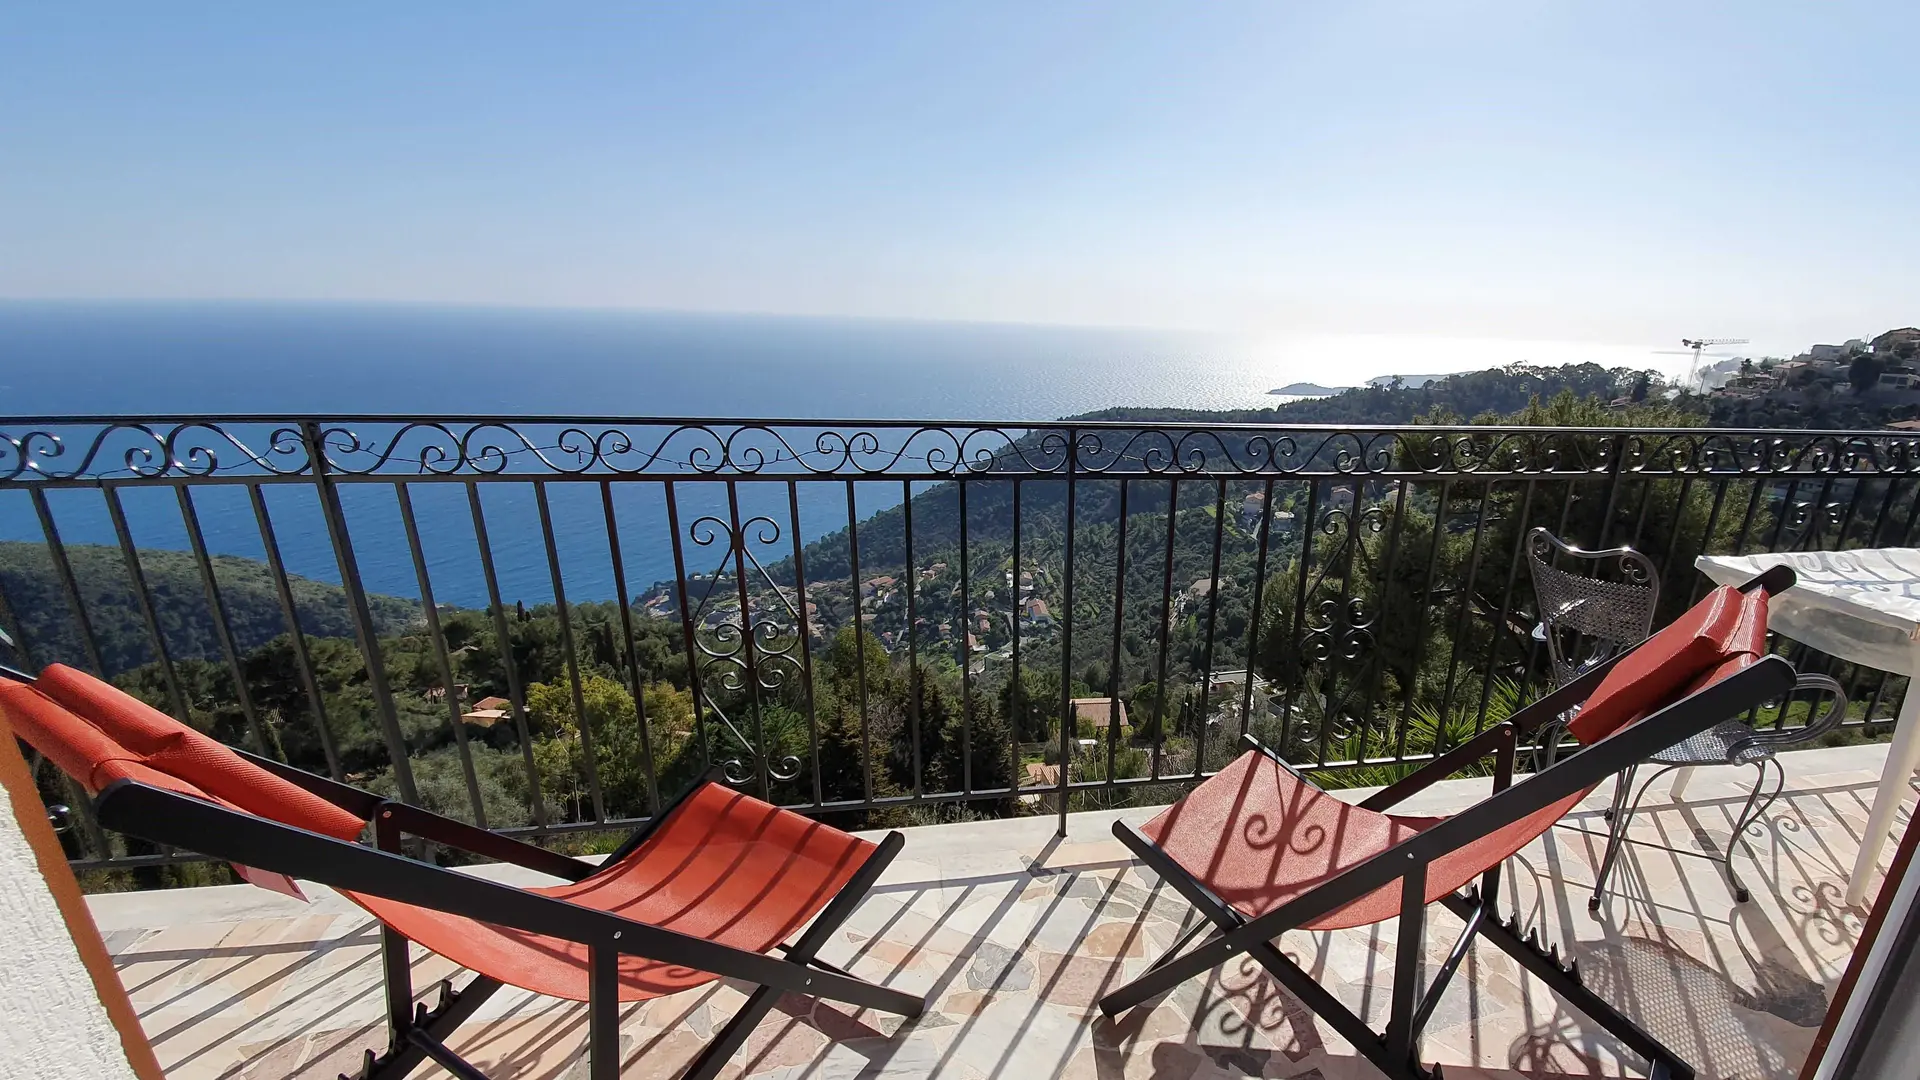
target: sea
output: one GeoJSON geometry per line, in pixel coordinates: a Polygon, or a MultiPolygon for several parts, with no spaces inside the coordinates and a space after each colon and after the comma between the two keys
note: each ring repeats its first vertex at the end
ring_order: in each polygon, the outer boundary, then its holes
{"type": "MultiPolygon", "coordinates": [[[[1339,386],[1398,371],[1450,372],[1515,362],[1671,366],[1674,359],[1642,346],[1355,335],[1235,335],[1146,329],[667,312],[326,303],[46,302],[0,302],[0,436],[27,430],[11,418],[86,414],[454,414],[744,418],[1044,421],[1116,405],[1239,410],[1286,402],[1268,391],[1298,380],[1339,386]]],[[[459,485],[419,484],[408,487],[436,602],[477,607],[488,603],[470,509],[459,485]]],[[[532,604],[552,599],[555,585],[530,484],[483,484],[483,506],[503,598],[532,604]]],[[[553,484],[548,493],[562,586],[570,600],[609,599],[616,594],[598,485],[553,484]]],[[[360,576],[372,592],[416,598],[422,594],[392,487],[350,484],[343,494],[360,576]]],[[[622,486],[615,512],[629,593],[675,576],[659,485],[622,486]]],[[[288,571],[337,583],[338,563],[310,490],[271,488],[266,497],[288,571]]],[[[251,507],[239,489],[200,488],[192,505],[211,552],[260,558],[265,550],[251,507]]],[[[125,490],[129,530],[142,548],[189,549],[182,511],[171,490],[125,490]]],[[[48,494],[56,530],[67,545],[116,542],[99,492],[65,489],[48,494]]],[[[743,518],[766,513],[781,529],[753,541],[755,557],[769,562],[792,552],[784,490],[743,485],[743,518]]],[[[847,525],[844,485],[803,485],[799,536],[803,543],[847,525]]],[[[0,489],[0,540],[43,540],[44,529],[25,492],[0,489]]],[[[855,516],[863,518],[902,501],[899,482],[857,484],[855,516]]],[[[718,485],[691,485],[682,523],[727,512],[718,485]]],[[[684,539],[689,573],[724,553],[684,539]]]]}

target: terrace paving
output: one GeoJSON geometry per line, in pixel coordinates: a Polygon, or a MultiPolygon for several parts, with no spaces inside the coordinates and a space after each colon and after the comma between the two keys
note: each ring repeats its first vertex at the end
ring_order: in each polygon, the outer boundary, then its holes
{"type": "MultiPolygon", "coordinates": [[[[910,829],[905,851],[823,957],[862,976],[935,999],[915,1022],[790,996],[760,1026],[724,1076],[786,1080],[900,1077],[1208,1080],[1249,1076],[1336,1080],[1379,1076],[1350,1046],[1250,963],[1234,964],[1113,1022],[1100,1017],[1095,999],[1141,972],[1181,931],[1190,909],[1110,837],[1112,819],[1144,820],[1152,809],[1074,815],[1062,840],[1049,816],[910,829]]],[[[1724,846],[1752,773],[1743,769],[1702,769],[1679,806],[1658,781],[1635,822],[1610,903],[1591,915],[1585,901],[1601,852],[1610,784],[1509,862],[1503,899],[1577,959],[1588,982],[1711,1077],[1795,1077],[1865,917],[1841,899],[1886,748],[1868,745],[1783,754],[1789,789],[1750,838],[1755,858],[1741,863],[1754,900],[1735,906],[1717,866],[1696,853],[1724,846]]],[[[180,1080],[332,1079],[384,1042],[376,928],[368,915],[322,887],[308,886],[312,904],[236,886],[90,897],[92,909],[168,1076],[180,1080]]],[[[1641,1064],[1489,945],[1476,944],[1430,1023],[1422,1049],[1452,1077],[1641,1075],[1641,1064]]],[[[491,1077],[584,1080],[585,1007],[508,990],[494,997],[451,1043],[491,1077]]],[[[744,998],[742,987],[723,982],[623,1010],[623,1078],[674,1077],[744,998]]],[[[1288,933],[1280,946],[1377,1027],[1388,1009],[1395,930],[1392,922],[1328,934],[1288,933]]],[[[1405,805],[1410,813],[1455,810],[1485,793],[1485,779],[1440,784],[1405,805]]],[[[457,968],[416,949],[414,974],[424,1000],[457,968]]],[[[1445,955],[1459,922],[1435,908],[1428,937],[1431,966],[1445,955]]],[[[505,880],[537,881],[527,872],[493,866],[479,871],[505,880]]],[[[430,1065],[415,1076],[447,1077],[430,1065]]]]}

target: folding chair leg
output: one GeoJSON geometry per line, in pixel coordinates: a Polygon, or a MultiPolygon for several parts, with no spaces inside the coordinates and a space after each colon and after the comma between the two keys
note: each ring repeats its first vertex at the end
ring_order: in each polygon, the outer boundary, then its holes
{"type": "Polygon", "coordinates": [[[757,989],[683,1075],[682,1080],[714,1080],[734,1053],[740,1049],[758,1024],[777,1002],[781,992],[774,988],[764,986],[757,989]]]}
{"type": "Polygon", "coordinates": [[[1617,861],[1637,799],[1628,801],[1638,766],[1631,766],[1615,777],[1616,787],[1612,806],[1606,817],[1609,824],[1609,833],[1601,864],[1588,905],[1589,911],[1597,911],[1602,902],[1611,873],[1617,861]]]}
{"type": "Polygon", "coordinates": [[[1179,955],[1198,935],[1210,928],[1209,922],[1204,916],[1186,931],[1157,958],[1149,966],[1149,970],[1158,968],[1179,955]]]}
{"type": "Polygon", "coordinates": [[[610,946],[594,946],[589,951],[589,1080],[618,1080],[620,1063],[618,952],[610,946]]]}
{"type": "Polygon", "coordinates": [[[386,1054],[377,1056],[369,1051],[367,1060],[351,1080],[398,1080],[409,1075],[419,1064],[431,1057],[443,1064],[447,1064],[432,1053],[436,1049],[450,1055],[444,1044],[446,1039],[501,987],[501,983],[485,977],[475,977],[462,989],[456,992],[443,982],[443,995],[438,1007],[427,1012],[424,1005],[418,1006],[405,1033],[397,1046],[391,1046],[386,1054]]]}
{"type": "MultiPolygon", "coordinates": [[[[791,946],[782,947],[788,962],[803,967],[814,966],[837,971],[831,965],[818,962],[814,956],[857,907],[904,844],[902,833],[889,833],[836,896],[791,946]]],[[[735,1052],[740,1049],[758,1024],[779,1000],[782,991],[772,986],[760,986],[688,1069],[681,1080],[713,1080],[735,1052]]],[[[924,1011],[925,1000],[877,986],[898,999],[897,1013],[915,1018],[924,1011]]]]}

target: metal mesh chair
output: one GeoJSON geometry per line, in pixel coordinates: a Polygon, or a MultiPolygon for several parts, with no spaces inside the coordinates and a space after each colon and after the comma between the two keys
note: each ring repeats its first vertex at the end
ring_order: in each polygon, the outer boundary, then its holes
{"type": "Polygon", "coordinates": [[[1116,821],[1113,832],[1142,863],[1204,916],[1133,980],[1102,995],[1098,1006],[1110,1019],[1218,968],[1263,970],[1392,1080],[1439,1080],[1441,1068],[1425,1066],[1421,1035],[1475,940],[1487,941],[1648,1065],[1648,1077],[1691,1080],[1696,1070],[1583,980],[1578,968],[1515,914],[1503,919],[1499,910],[1501,865],[1546,831],[1609,776],[1786,692],[1794,674],[1784,657],[1760,655],[1769,596],[1793,585],[1792,570],[1776,566],[1739,590],[1723,586],[1646,642],[1602,663],[1357,804],[1333,798],[1251,736],[1242,736],[1247,752],[1142,826],[1116,821]],[[1384,1032],[1353,1010],[1275,940],[1288,930],[1321,931],[1380,924],[1392,919],[1397,928],[1385,934],[1393,971],[1384,1032]],[[1489,756],[1493,759],[1492,795],[1456,814],[1440,817],[1392,812],[1407,798],[1489,756]],[[1553,767],[1523,778],[1513,774],[1517,746],[1577,702],[1584,703],[1573,730],[1585,745],[1553,767]],[[1422,958],[1436,955],[1425,912],[1438,903],[1465,927],[1437,968],[1422,958]]]}
{"type": "MultiPolygon", "coordinates": [[[[1529,531],[1526,548],[1540,619],[1534,635],[1545,644],[1557,688],[1650,636],[1659,597],[1659,573],[1648,557],[1628,546],[1590,552],[1567,544],[1543,527],[1529,531]],[[1591,567],[1587,576],[1556,566],[1561,559],[1591,567]]],[[[1746,845],[1746,831],[1760,820],[1784,788],[1784,773],[1776,759],[1778,749],[1814,740],[1844,719],[1847,699],[1838,682],[1824,675],[1800,675],[1793,692],[1813,691],[1831,695],[1834,702],[1802,728],[1761,732],[1741,720],[1726,720],[1657,754],[1646,762],[1657,770],[1634,788],[1638,763],[1618,776],[1613,803],[1605,816],[1609,823],[1608,841],[1588,908],[1599,907],[1633,814],[1652,781],[1675,769],[1712,765],[1751,765],[1757,770],[1754,784],[1721,856],[1736,903],[1751,899],[1732,863],[1734,848],[1746,845]]],[[[1535,762],[1537,769],[1551,765],[1576,709],[1542,732],[1535,762]]]]}
{"type": "Polygon", "coordinates": [[[1831,695],[1832,701],[1824,712],[1811,716],[1807,725],[1790,729],[1759,730],[1740,720],[1726,720],[1650,757],[1646,763],[1656,770],[1627,798],[1640,765],[1629,766],[1618,778],[1613,805],[1607,815],[1610,821],[1609,839],[1589,904],[1590,911],[1599,907],[1631,818],[1652,781],[1676,769],[1716,765],[1753,766],[1756,771],[1754,785],[1740,814],[1735,820],[1726,848],[1720,855],[1736,902],[1745,903],[1751,896],[1731,862],[1736,845],[1748,848],[1747,830],[1758,823],[1784,789],[1784,771],[1776,757],[1780,749],[1813,741],[1844,720],[1848,699],[1839,682],[1825,675],[1803,674],[1798,676],[1792,693],[1812,692],[1831,695]]]}
{"type": "Polygon", "coordinates": [[[1582,672],[1645,640],[1651,632],[1659,597],[1658,571],[1648,557],[1628,546],[1590,552],[1567,544],[1542,527],[1528,532],[1527,555],[1541,622],[1535,632],[1545,643],[1556,687],[1564,686],[1582,672]],[[1592,572],[1581,575],[1554,565],[1562,556],[1576,563],[1588,564],[1592,572]]]}

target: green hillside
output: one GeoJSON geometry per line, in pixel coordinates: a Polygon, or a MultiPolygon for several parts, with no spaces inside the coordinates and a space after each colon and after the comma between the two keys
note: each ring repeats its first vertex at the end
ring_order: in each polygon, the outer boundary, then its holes
{"type": "MultiPolygon", "coordinates": [[[[84,665],[87,657],[79,627],[45,544],[0,541],[0,587],[24,630],[24,644],[37,664],[57,661],[84,665]]],[[[101,545],[69,545],[66,552],[108,674],[117,675],[154,660],[150,638],[120,549],[101,545]]],[[[197,564],[191,553],[147,549],[140,553],[140,564],[169,654],[176,660],[224,660],[197,564]]],[[[211,563],[237,648],[247,653],[286,633],[286,623],[268,566],[264,562],[233,556],[213,556],[211,563]]],[[[340,587],[292,575],[288,580],[302,629],[311,636],[352,638],[354,630],[345,596],[340,587]]],[[[420,618],[417,602],[376,595],[369,600],[377,626],[382,634],[403,630],[420,618]]]]}

